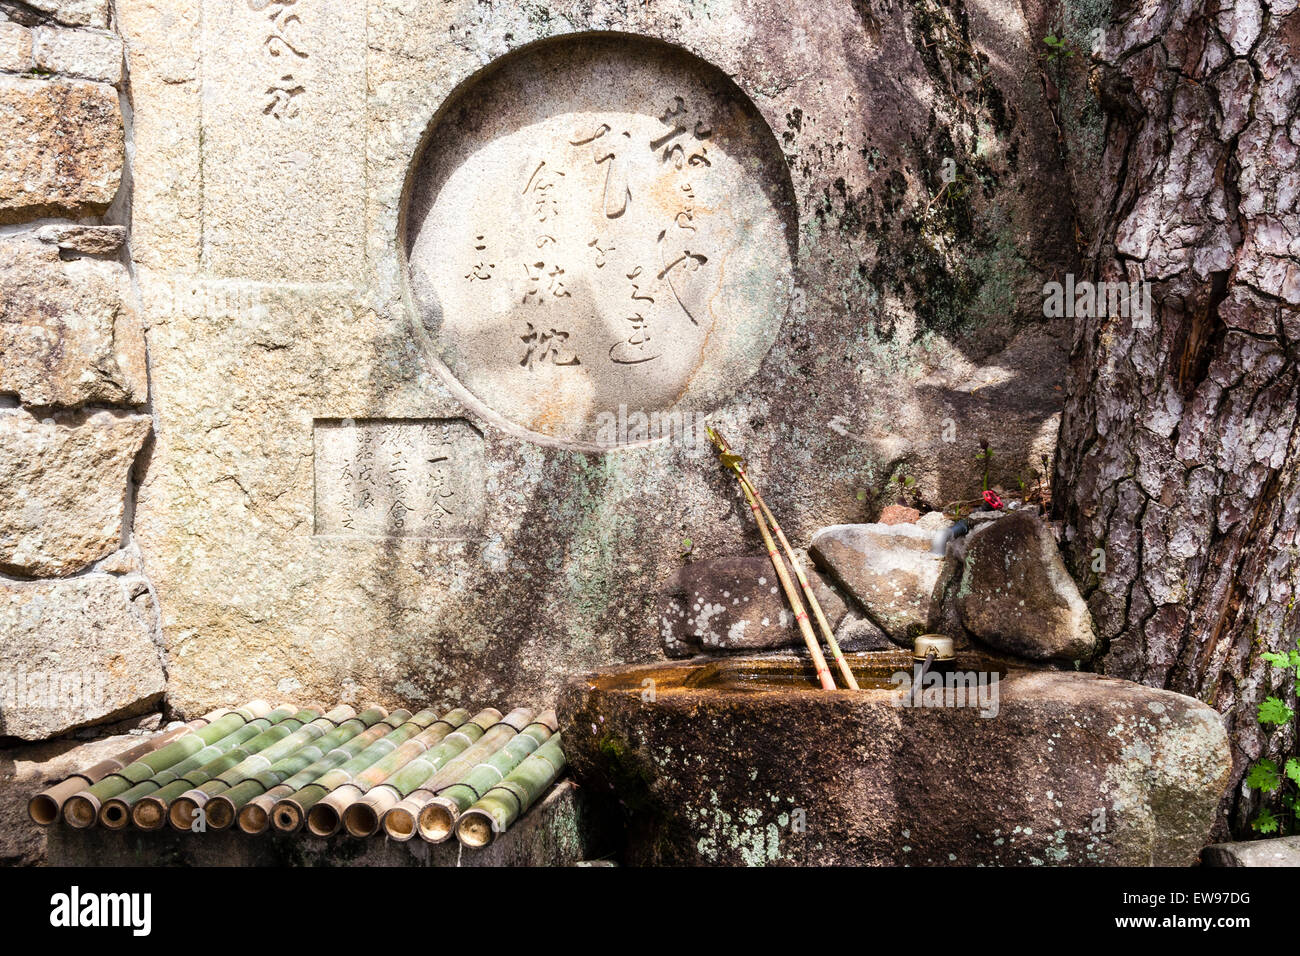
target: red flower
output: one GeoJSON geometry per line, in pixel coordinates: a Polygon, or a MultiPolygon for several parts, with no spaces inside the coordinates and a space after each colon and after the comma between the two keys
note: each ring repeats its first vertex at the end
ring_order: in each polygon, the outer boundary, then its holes
{"type": "Polygon", "coordinates": [[[999,496],[994,492],[990,490],[983,491],[983,499],[988,506],[995,510],[1002,508],[1003,503],[999,496]]]}

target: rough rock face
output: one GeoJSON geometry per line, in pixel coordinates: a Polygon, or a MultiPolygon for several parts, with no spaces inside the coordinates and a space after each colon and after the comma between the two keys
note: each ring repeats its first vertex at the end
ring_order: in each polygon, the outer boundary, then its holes
{"type": "Polygon", "coordinates": [[[6,638],[0,646],[0,673],[4,674],[3,706],[0,710],[0,735],[38,741],[81,726],[145,710],[160,699],[164,689],[164,673],[155,637],[157,611],[151,594],[141,577],[92,574],[61,581],[0,582],[0,631],[6,638]]]}
{"type": "MultiPolygon", "coordinates": [[[[997,686],[997,714],[985,719],[974,706],[897,707],[895,689],[822,692],[801,663],[806,690],[783,680],[759,695],[750,681],[694,686],[706,676],[698,665],[614,669],[570,682],[558,703],[567,756],[578,781],[595,792],[614,793],[631,816],[625,860],[632,863],[706,864],[1055,865],[1192,865],[1205,841],[1232,763],[1225,732],[1215,711],[1188,697],[1086,673],[1007,671],[997,686]],[[655,680],[653,700],[643,693],[646,679],[655,680]]],[[[888,674],[911,667],[907,653],[853,655],[858,681],[888,687],[888,674]]],[[[957,666],[985,671],[995,663],[969,654],[957,666]]]]}
{"type": "Polygon", "coordinates": [[[26,5],[51,16],[57,21],[65,25],[104,28],[108,26],[109,14],[109,0],[24,0],[26,5]]]}
{"type": "Polygon", "coordinates": [[[87,259],[61,260],[60,249],[111,248],[117,230],[50,226],[41,231],[41,241],[29,238],[0,242],[0,286],[5,290],[0,302],[0,391],[14,393],[26,405],[72,407],[88,403],[141,404],[148,397],[144,334],[134,307],[127,271],[120,263],[87,259]]]}
{"type": "Polygon", "coordinates": [[[123,52],[121,39],[112,33],[39,27],[32,31],[33,48],[32,53],[37,68],[54,73],[113,84],[121,82],[123,52]]]}
{"type": "Polygon", "coordinates": [[[1222,843],[1208,846],[1201,853],[1202,866],[1219,867],[1300,867],[1300,836],[1287,837],[1244,842],[1222,843]]]}
{"type": "Polygon", "coordinates": [[[71,575],[120,548],[129,470],[150,429],[152,421],[145,415],[109,411],[66,413],[41,420],[20,409],[0,412],[0,486],[6,491],[0,505],[0,570],[19,575],[71,575]]]}
{"type": "Polygon", "coordinates": [[[43,216],[83,217],[103,213],[118,191],[125,154],[123,120],[116,90],[104,84],[57,79],[47,80],[0,76],[0,225],[43,216]]]}
{"type": "Polygon", "coordinates": [[[821,529],[812,537],[809,552],[820,567],[866,609],[868,616],[897,642],[906,643],[931,627],[935,619],[949,568],[945,560],[930,553],[933,532],[914,524],[891,525],[863,524],[859,525],[839,525],[821,529]]]}
{"type": "Polygon", "coordinates": [[[967,538],[960,586],[956,598],[962,624],[981,641],[1004,652],[1035,660],[1089,661],[1097,646],[1089,610],[1065,567],[1049,528],[1029,512],[1015,512],[977,528],[967,538]]]}
{"type": "Polygon", "coordinates": [[[26,72],[32,68],[32,36],[28,29],[16,23],[0,20],[0,70],[15,72],[26,72]]]}
{"type": "MultiPolygon", "coordinates": [[[[763,556],[722,558],[689,563],[665,585],[659,602],[658,620],[662,647],[669,657],[681,657],[705,651],[728,650],[752,650],[803,644],[796,622],[769,558],[763,556]]],[[[805,570],[832,630],[838,626],[848,610],[843,600],[805,561],[805,570]]]]}
{"type": "MultiPolygon", "coordinates": [[[[518,312],[518,327],[473,347],[524,384],[474,402],[420,344],[421,323],[403,258],[404,229],[420,215],[403,197],[438,193],[436,181],[410,182],[429,125],[455,91],[508,171],[542,148],[570,186],[569,210],[597,211],[604,236],[582,236],[564,276],[584,275],[596,286],[538,284],[559,310],[522,301],[529,287],[523,261],[501,257],[501,240],[519,235],[489,215],[450,220],[467,241],[444,266],[449,302],[493,284],[531,310],[621,333],[580,359],[594,371],[640,344],[628,310],[600,314],[599,302],[630,303],[634,284],[654,301],[652,325],[677,309],[670,278],[690,307],[705,303],[686,262],[658,281],[663,265],[614,266],[669,226],[644,222],[644,180],[627,179],[633,197],[620,217],[620,176],[684,161],[673,196],[714,170],[695,146],[727,152],[691,89],[654,87],[635,111],[635,143],[615,127],[580,147],[570,142],[576,125],[595,135],[612,111],[599,88],[475,115],[474,96],[483,66],[547,49],[564,89],[584,66],[572,34],[617,30],[664,42],[704,61],[752,102],[778,161],[770,195],[787,230],[773,253],[794,262],[791,308],[753,316],[707,346],[707,363],[732,352],[758,371],[722,403],[701,402],[745,458],[792,540],[805,541],[818,526],[862,520],[861,490],[879,495],[907,462],[927,503],[967,496],[980,433],[994,442],[997,466],[1023,472],[1055,433],[1066,337],[1041,315],[1043,282],[1070,268],[1075,253],[1055,131],[1035,74],[1039,42],[1014,6],[828,1],[809,16],[778,0],[620,4],[485,5],[471,0],[421,4],[418,17],[399,5],[338,3],[330,14],[303,12],[290,37],[308,57],[268,51],[267,16],[241,5],[119,0],[114,7],[129,50],[134,140],[131,242],[149,341],[158,439],[139,493],[135,532],[164,604],[174,705],[197,711],[240,693],[271,693],[281,680],[322,695],[346,678],[382,701],[445,693],[550,695],[570,675],[600,664],[659,657],[655,583],[674,572],[683,537],[705,555],[759,547],[734,481],[677,441],[595,455],[520,437],[484,418],[482,406],[544,406],[545,416],[576,417],[612,396],[561,390],[570,404],[535,401],[575,368],[557,333],[577,331],[518,312]],[[322,534],[321,528],[350,528],[335,508],[346,487],[315,488],[314,438],[348,420],[422,420],[480,430],[486,484],[448,483],[481,506],[482,527],[454,535],[322,534]],[[601,268],[592,246],[639,222],[601,268]],[[664,124],[679,95],[692,122],[664,124]],[[617,139],[617,163],[593,151],[617,139]],[[945,189],[945,156],[959,179],[945,189]]],[[[455,142],[430,140],[430,170],[455,157],[455,142]]],[[[663,390],[652,361],[638,366],[647,383],[629,396],[663,390]]],[[[637,70],[655,53],[630,42],[621,55],[637,70]]],[[[519,197],[518,223],[547,209],[519,197]]],[[[719,267],[723,244],[690,249],[719,267]]],[[[740,208],[727,197],[712,224],[740,208]]],[[[499,195],[522,197],[528,176],[499,195]]]]}

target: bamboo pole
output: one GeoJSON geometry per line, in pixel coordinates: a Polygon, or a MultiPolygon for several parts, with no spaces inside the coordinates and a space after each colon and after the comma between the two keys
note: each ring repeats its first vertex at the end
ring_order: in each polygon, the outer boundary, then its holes
{"type": "Polygon", "coordinates": [[[350,835],[357,837],[371,836],[378,828],[379,818],[367,807],[356,808],[358,803],[373,788],[383,784],[386,780],[413,760],[438,745],[450,734],[470,720],[469,711],[457,707],[439,720],[358,775],[354,780],[334,790],[311,811],[308,818],[309,829],[313,827],[313,821],[321,822],[334,833],[341,823],[350,835]],[[326,812],[334,814],[334,820],[324,820],[326,812]]]}
{"type": "Polygon", "coordinates": [[[255,700],[198,729],[180,736],[166,745],[139,758],[121,769],[111,773],[84,790],[68,798],[64,805],[64,818],[75,828],[82,829],[92,826],[97,819],[103,801],[126,791],[139,782],[193,754],[215,740],[222,738],[247,722],[267,715],[273,709],[265,701],[255,700]]]}
{"type": "Polygon", "coordinates": [[[503,780],[461,815],[456,826],[457,839],[465,846],[479,848],[489,845],[498,835],[506,830],[536,802],[551,786],[564,770],[566,761],[561,745],[561,735],[557,733],[530,756],[523,761],[503,780]]]}
{"type": "Polygon", "coordinates": [[[415,795],[421,786],[443,767],[481,739],[484,733],[503,719],[501,713],[494,708],[486,708],[448,737],[436,748],[418,757],[391,777],[383,784],[369,792],[363,802],[373,811],[390,838],[399,842],[409,841],[415,834],[415,817],[419,807],[408,807],[406,798],[415,795]]]}
{"type": "Polygon", "coordinates": [[[491,757],[469,769],[452,785],[440,791],[420,814],[420,835],[429,843],[440,843],[450,838],[460,815],[499,783],[525,759],[542,746],[558,729],[555,710],[548,710],[516,736],[509,740],[491,757]]]}
{"type": "Polygon", "coordinates": [[[139,800],[215,759],[224,753],[293,715],[298,708],[282,705],[266,716],[253,720],[194,754],[140,782],[123,793],[104,801],[99,813],[99,823],[110,829],[123,829],[130,821],[133,808],[139,800]]]}
{"type": "Polygon", "coordinates": [[[436,835],[436,813],[430,813],[430,805],[440,791],[455,783],[468,771],[476,765],[494,754],[532,721],[533,713],[529,708],[518,708],[496,725],[489,729],[478,742],[446,765],[422,785],[419,791],[408,799],[419,803],[420,809],[416,817],[416,830],[427,843],[436,835]]]}
{"type": "Polygon", "coordinates": [[[347,808],[343,816],[343,823],[350,835],[360,838],[369,836],[377,832],[385,814],[406,794],[414,790],[418,785],[480,738],[486,729],[500,720],[502,715],[494,708],[487,708],[465,721],[434,746],[417,755],[383,780],[372,784],[365,794],[347,808]]]}
{"type": "Polygon", "coordinates": [[[238,807],[227,796],[229,791],[259,774],[268,771],[280,760],[290,756],[304,746],[338,729],[339,725],[356,717],[353,707],[342,705],[305,725],[287,737],[248,757],[237,766],[224,772],[216,779],[202,785],[198,789],[208,794],[209,799],[205,806],[208,827],[217,830],[228,828],[234,823],[238,807]]]}
{"type": "MultiPolygon", "coordinates": [[[[306,744],[278,761],[270,768],[242,782],[214,799],[213,803],[229,804],[242,830],[249,833],[262,833],[270,819],[264,811],[258,819],[256,809],[250,814],[246,826],[244,810],[249,810],[249,802],[311,765],[337,746],[347,741],[387,717],[387,710],[379,706],[373,706],[319,738],[306,744]]],[[[218,815],[210,804],[209,821],[218,815]]]]}
{"type": "Polygon", "coordinates": [[[125,750],[86,769],[69,775],[58,783],[34,795],[28,802],[28,815],[39,826],[50,826],[60,819],[64,804],[69,797],[86,789],[109,774],[120,770],[129,764],[166,745],[186,733],[195,731],[230,712],[223,707],[188,723],[174,723],[162,731],[125,750]]]}
{"type": "MultiPolygon", "coordinates": [[[[263,832],[269,827],[272,813],[277,803],[309,785],[329,771],[344,764],[399,727],[413,716],[409,711],[400,708],[391,712],[381,721],[328,751],[304,768],[249,803],[247,813],[241,812],[241,829],[250,833],[263,832]]],[[[297,824],[291,824],[290,810],[282,814],[280,829],[292,831],[302,822],[300,816],[297,824]]]]}
{"type": "Polygon", "coordinates": [[[172,788],[192,784],[195,777],[205,777],[204,783],[190,787],[170,801],[167,811],[167,820],[174,829],[184,832],[190,831],[198,811],[204,807],[210,795],[204,788],[229,770],[238,766],[250,756],[287,737],[304,724],[321,716],[323,707],[315,703],[304,708],[292,717],[267,730],[194,772],[187,780],[177,781],[153,796],[161,799],[172,788]]]}
{"type": "Polygon", "coordinates": [[[272,817],[277,830],[294,831],[303,825],[311,809],[334,789],[352,781],[357,775],[438,720],[440,715],[430,708],[418,713],[401,725],[367,747],[345,763],[327,772],[316,780],[287,797],[278,800],[273,809],[272,817]]]}
{"type": "Polygon", "coordinates": [[[718,430],[710,428],[709,433],[719,451],[728,456],[725,460],[757,502],[782,548],[791,567],[794,571],[807,602],[848,688],[858,690],[859,686],[835,638],[829,623],[803,568],[782,529],[754,484],[745,471],[742,460],[732,452],[731,446],[718,430]]]}

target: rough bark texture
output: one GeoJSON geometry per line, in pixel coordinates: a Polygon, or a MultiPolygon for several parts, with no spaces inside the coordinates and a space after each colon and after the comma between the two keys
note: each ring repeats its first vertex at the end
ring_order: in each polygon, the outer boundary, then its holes
{"type": "Polygon", "coordinates": [[[1234,771],[1217,830],[1245,828],[1254,806],[1241,780],[1254,758],[1294,751],[1294,726],[1265,735],[1256,721],[1256,706],[1266,695],[1294,696],[1295,688],[1260,658],[1263,652],[1295,647],[1300,627],[1300,535],[1300,361],[1300,218],[1297,214],[1300,70],[1300,17],[1294,0],[1218,5],[1198,0],[1117,2],[1093,79],[1107,118],[1096,205],[1080,216],[1098,224],[1089,251],[1090,280],[1152,282],[1151,316],[1077,318],[1057,468],[1057,509],[1065,520],[1069,561],[1089,600],[1102,639],[1101,671],[1198,697],[1223,713],[1234,751],[1234,771]]]}

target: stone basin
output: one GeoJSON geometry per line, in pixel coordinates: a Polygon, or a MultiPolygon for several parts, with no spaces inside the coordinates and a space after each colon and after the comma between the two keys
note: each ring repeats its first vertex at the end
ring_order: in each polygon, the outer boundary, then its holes
{"type": "Polygon", "coordinates": [[[625,861],[633,864],[1192,865],[1205,844],[1232,765],[1226,734],[1214,709],[1182,695],[1090,673],[1026,669],[973,653],[958,655],[957,670],[999,676],[986,684],[985,708],[957,705],[956,693],[941,706],[900,707],[903,691],[890,677],[913,666],[907,652],[880,651],[847,655],[861,690],[820,691],[810,667],[798,656],[738,658],[607,669],[569,682],[560,697],[559,711],[569,763],[581,785],[616,796],[628,816],[625,861]]]}

